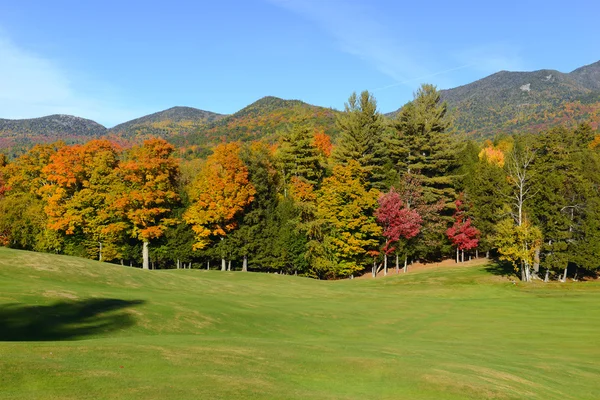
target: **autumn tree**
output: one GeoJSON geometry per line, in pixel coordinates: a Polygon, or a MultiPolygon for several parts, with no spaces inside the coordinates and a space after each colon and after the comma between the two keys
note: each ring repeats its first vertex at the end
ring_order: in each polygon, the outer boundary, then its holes
{"type": "MultiPolygon", "coordinates": [[[[392,253],[396,250],[396,245],[400,238],[410,239],[418,234],[420,230],[422,222],[422,218],[415,209],[411,209],[408,204],[404,204],[401,196],[393,187],[389,192],[381,195],[378,200],[379,207],[376,212],[376,217],[383,230],[382,234],[386,240],[383,248],[384,258],[384,275],[387,275],[388,263],[388,255],[392,253]]],[[[398,272],[398,263],[396,263],[396,272],[398,272]]]]}
{"type": "Polygon", "coordinates": [[[363,270],[368,258],[368,251],[376,249],[378,245],[378,239],[381,234],[381,229],[378,225],[374,214],[377,207],[377,202],[380,192],[375,189],[366,190],[365,185],[366,174],[358,161],[350,161],[345,165],[339,165],[335,166],[331,177],[325,179],[318,195],[317,206],[317,215],[324,223],[326,231],[323,236],[324,245],[330,266],[330,273],[332,277],[346,277],[363,270]]]}
{"type": "Polygon", "coordinates": [[[463,193],[455,202],[456,208],[454,215],[454,223],[446,232],[448,237],[456,248],[456,262],[459,263],[459,251],[462,252],[462,262],[464,262],[464,251],[476,248],[479,242],[479,230],[472,225],[472,219],[467,216],[463,193]]]}
{"type": "Polygon", "coordinates": [[[27,152],[12,162],[5,165],[2,173],[7,187],[4,198],[0,200],[0,234],[4,243],[9,246],[28,250],[60,252],[63,247],[62,239],[47,226],[47,217],[44,210],[45,202],[42,190],[48,183],[43,171],[55,152],[65,145],[61,141],[53,144],[36,145],[27,152]]]}
{"type": "Polygon", "coordinates": [[[48,183],[43,189],[46,199],[46,213],[49,227],[70,237],[78,236],[77,241],[86,248],[86,255],[98,254],[100,260],[110,260],[118,256],[117,243],[125,228],[124,222],[116,215],[110,212],[111,204],[114,199],[112,193],[117,184],[116,170],[119,162],[120,149],[106,140],[94,140],[82,145],[67,146],[60,149],[51,157],[50,162],[43,170],[48,183]]]}
{"type": "Polygon", "coordinates": [[[521,277],[522,281],[527,282],[531,281],[531,271],[530,267],[534,262],[537,249],[541,246],[542,236],[541,230],[530,223],[529,218],[523,218],[519,226],[513,218],[508,218],[500,221],[497,226],[497,231],[495,239],[496,245],[500,254],[500,259],[509,261],[517,271],[521,270],[521,277]]]}
{"type": "Polygon", "coordinates": [[[149,269],[149,245],[150,241],[161,237],[169,226],[177,222],[169,215],[179,200],[177,192],[177,181],[179,174],[179,168],[177,160],[173,157],[174,147],[162,139],[150,139],[145,141],[143,145],[134,147],[128,152],[126,160],[121,163],[117,172],[121,184],[116,186],[114,190],[115,195],[113,205],[116,212],[120,214],[127,223],[131,237],[141,241],[143,245],[142,249],[143,269],[149,269]]]}
{"type": "MultiPolygon", "coordinates": [[[[206,161],[190,190],[191,205],[184,215],[185,221],[191,225],[196,235],[196,242],[194,246],[197,249],[204,249],[210,242],[211,237],[217,237],[222,242],[226,235],[237,226],[236,216],[249,204],[253,201],[256,191],[253,185],[248,180],[248,169],[240,158],[240,147],[239,143],[220,144],[215,148],[214,152],[206,161]]],[[[221,269],[226,270],[226,261],[223,255],[221,269]]]]}

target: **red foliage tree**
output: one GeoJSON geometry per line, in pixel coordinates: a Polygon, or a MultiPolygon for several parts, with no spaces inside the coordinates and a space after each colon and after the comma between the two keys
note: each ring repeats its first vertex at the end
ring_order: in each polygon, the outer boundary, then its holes
{"type": "Polygon", "coordinates": [[[387,275],[387,256],[395,250],[395,245],[400,238],[410,239],[419,233],[422,223],[422,219],[418,212],[414,209],[410,209],[408,205],[404,203],[401,195],[392,188],[389,192],[381,195],[378,200],[379,206],[376,212],[376,216],[378,223],[383,227],[383,236],[387,239],[383,249],[385,272],[387,275]]]}
{"type": "Polygon", "coordinates": [[[464,251],[476,248],[478,244],[480,231],[472,225],[472,221],[466,214],[466,207],[462,193],[455,202],[456,206],[456,210],[454,214],[455,223],[446,232],[448,237],[457,249],[456,258],[456,262],[459,263],[459,251],[462,251],[462,260],[464,263],[464,251]]]}

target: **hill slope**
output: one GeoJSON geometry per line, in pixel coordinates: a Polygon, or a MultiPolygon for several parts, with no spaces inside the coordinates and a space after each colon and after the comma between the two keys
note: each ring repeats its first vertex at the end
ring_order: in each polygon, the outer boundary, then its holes
{"type": "Polygon", "coordinates": [[[201,145],[218,142],[225,140],[239,140],[244,141],[260,139],[275,140],[278,132],[285,129],[291,124],[306,120],[310,121],[316,128],[332,136],[338,134],[335,125],[335,117],[338,112],[334,110],[308,104],[298,100],[286,100],[269,96],[260,99],[239,111],[231,115],[218,120],[198,131],[185,137],[174,139],[180,145],[201,145]]]}
{"type": "Polygon", "coordinates": [[[21,399],[201,399],[366,399],[480,399],[484,398],[539,399],[597,398],[600,349],[594,343],[600,326],[600,287],[598,282],[520,286],[496,275],[495,266],[442,268],[380,279],[324,282],[282,275],[190,270],[146,271],[87,260],[0,248],[0,364],[2,387],[0,398],[21,399]]]}
{"type": "Polygon", "coordinates": [[[105,127],[91,120],[68,115],[52,115],[43,117],[31,119],[12,120],[8,119],[0,119],[0,148],[5,148],[22,145],[26,146],[35,143],[44,143],[59,140],[63,140],[70,143],[83,141],[102,136],[108,131],[105,127]]]}
{"type": "Polygon", "coordinates": [[[224,117],[224,115],[189,107],[172,107],[172,108],[135,119],[118,125],[110,129],[109,133],[116,136],[124,138],[142,138],[154,136],[158,136],[166,138],[176,135],[184,135],[197,130],[212,122],[216,121],[224,117]]]}
{"type": "Polygon", "coordinates": [[[552,70],[542,70],[531,72],[512,72],[502,71],[470,84],[441,92],[455,116],[457,130],[473,137],[491,137],[498,133],[517,133],[527,131],[539,131],[558,124],[574,125],[588,120],[597,129],[600,122],[600,62],[577,69],[567,74],[552,70]]]}

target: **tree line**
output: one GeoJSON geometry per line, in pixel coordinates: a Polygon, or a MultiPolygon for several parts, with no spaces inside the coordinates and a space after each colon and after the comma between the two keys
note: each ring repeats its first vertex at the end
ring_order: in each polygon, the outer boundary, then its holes
{"type": "Polygon", "coordinates": [[[597,134],[586,124],[575,129],[555,128],[536,135],[498,136],[492,141],[478,143],[464,139],[453,129],[451,118],[434,85],[423,85],[393,119],[379,114],[374,96],[367,91],[351,95],[336,122],[340,134],[334,141],[308,118],[295,122],[279,133],[277,143],[264,141],[220,143],[205,159],[181,160],[175,157],[175,147],[161,139],[152,139],[128,149],[106,140],[94,140],[82,145],[40,144],[11,162],[0,156],[0,242],[8,247],[81,256],[145,268],[220,268],[296,274],[322,279],[352,278],[370,268],[371,272],[406,269],[412,260],[432,261],[455,256],[456,262],[490,253],[513,265],[525,281],[536,278],[565,280],[570,269],[574,278],[598,270],[600,249],[600,163],[597,134]]]}

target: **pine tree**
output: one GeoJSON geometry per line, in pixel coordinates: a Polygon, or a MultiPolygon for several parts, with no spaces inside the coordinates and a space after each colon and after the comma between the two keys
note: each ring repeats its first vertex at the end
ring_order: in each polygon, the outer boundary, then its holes
{"type": "Polygon", "coordinates": [[[441,101],[440,95],[435,86],[424,84],[416,93],[413,101],[405,105],[398,114],[393,124],[395,129],[395,144],[393,152],[397,166],[402,173],[409,172],[418,175],[422,182],[425,200],[430,204],[442,199],[447,206],[447,210],[452,210],[456,194],[454,186],[457,177],[454,174],[457,164],[455,156],[456,149],[449,136],[450,120],[447,115],[447,104],[441,101]]]}
{"type": "Polygon", "coordinates": [[[321,159],[320,152],[315,143],[314,131],[308,123],[303,123],[295,124],[286,132],[282,136],[278,157],[283,179],[286,186],[290,184],[292,178],[295,177],[306,181],[314,185],[318,185],[323,176],[323,167],[320,161],[321,159]]]}
{"type": "Polygon", "coordinates": [[[387,178],[384,166],[386,164],[387,150],[384,134],[386,128],[383,117],[377,110],[376,99],[367,91],[363,91],[358,99],[354,92],[345,105],[345,112],[339,115],[336,122],[340,134],[338,145],[334,151],[334,160],[338,163],[345,166],[351,161],[357,161],[361,168],[368,188],[385,189],[387,178]]]}

